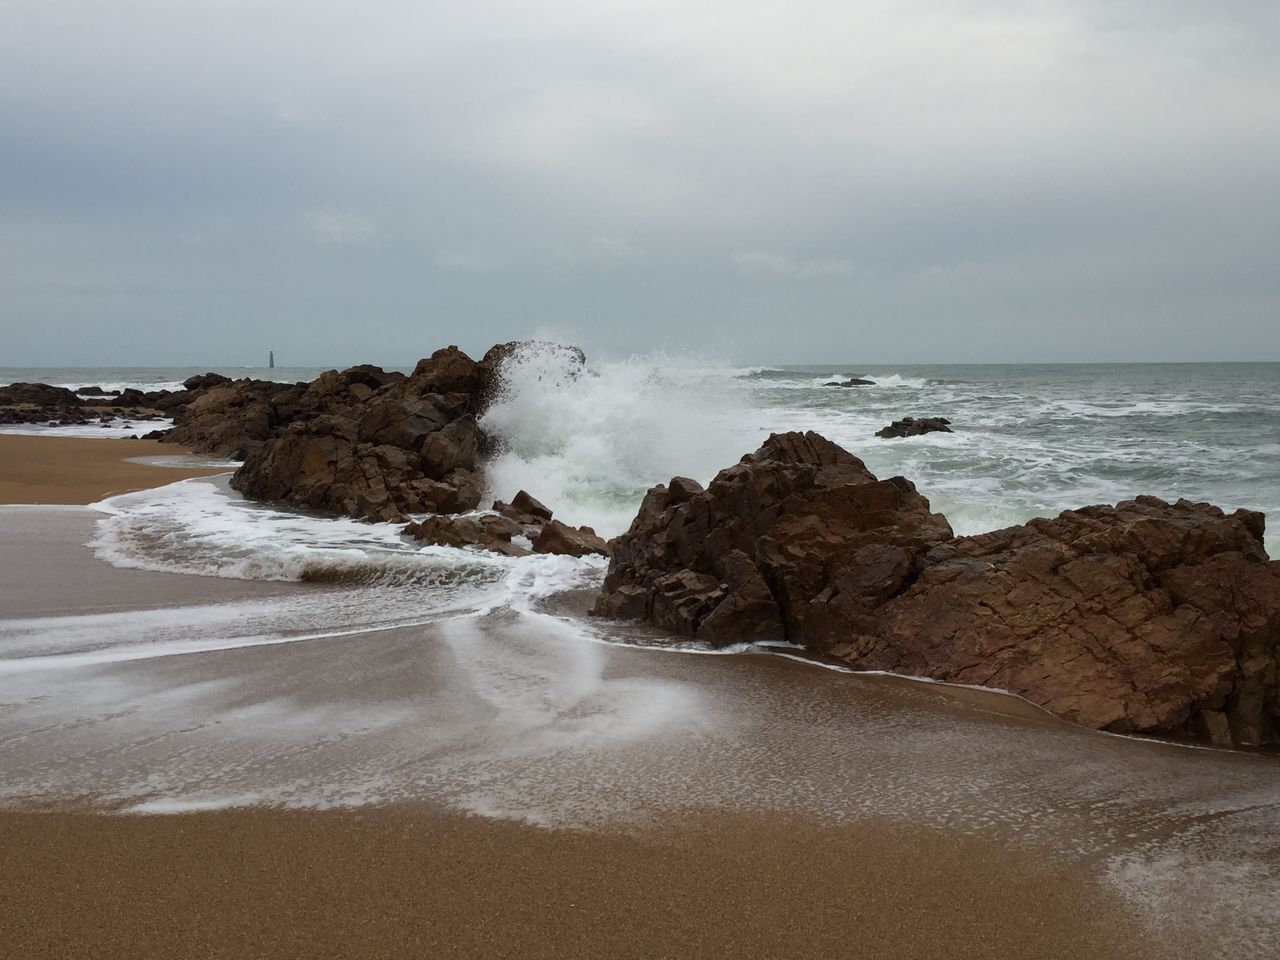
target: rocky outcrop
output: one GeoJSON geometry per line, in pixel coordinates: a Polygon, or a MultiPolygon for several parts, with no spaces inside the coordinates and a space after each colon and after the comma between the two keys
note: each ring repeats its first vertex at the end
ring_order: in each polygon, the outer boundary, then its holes
{"type": "Polygon", "coordinates": [[[901,438],[917,436],[932,432],[953,432],[950,427],[951,420],[941,417],[921,418],[905,417],[877,431],[875,435],[882,438],[901,438]]]}
{"type": "Polygon", "coordinates": [[[824,386],[849,387],[875,385],[875,381],[862,378],[852,378],[842,381],[830,381],[825,383],[824,386]]]}
{"type": "Polygon", "coordinates": [[[274,406],[273,399],[295,388],[291,385],[266,381],[242,379],[217,384],[205,389],[184,405],[165,441],[185,445],[195,452],[223,456],[242,457],[272,437],[286,419],[274,406]]]}
{"type": "Polygon", "coordinates": [[[524,534],[521,525],[505,517],[492,514],[475,516],[432,516],[406,526],[403,534],[420,543],[452,547],[476,547],[507,556],[526,556],[532,553],[531,549],[513,543],[513,538],[524,534]]]}
{"type": "Polygon", "coordinates": [[[0,387],[0,406],[16,406],[25,405],[51,408],[80,406],[83,402],[77,394],[69,389],[38,383],[17,382],[5,387],[0,387]]]}
{"type": "Polygon", "coordinates": [[[573,527],[553,519],[552,511],[522,489],[510,504],[495,500],[489,513],[458,517],[433,516],[406,526],[404,534],[419,542],[442,546],[477,547],[510,556],[525,556],[533,553],[567,555],[579,557],[591,554],[608,555],[610,546],[589,527],[573,527]],[[513,542],[516,537],[523,538],[529,547],[513,542]]]}
{"type": "Polygon", "coordinates": [[[936,549],[912,587],[882,606],[868,629],[857,629],[841,616],[838,584],[812,630],[814,645],[862,668],[886,670],[1008,690],[1082,725],[1120,732],[1202,736],[1218,744],[1259,744],[1273,740],[1280,707],[1277,697],[1277,655],[1280,642],[1280,563],[1269,561],[1262,545],[1263,517],[1245,510],[1229,515],[1210,505],[1143,497],[1116,505],[1089,507],[976,537],[959,538],[936,549]]]}
{"type": "Polygon", "coordinates": [[[367,366],[325,373],[305,389],[270,399],[270,407],[288,424],[249,455],[231,483],[251,498],[293,505],[321,512],[392,521],[410,513],[454,513],[472,510],[478,505],[483,484],[476,467],[481,435],[473,414],[480,381],[476,363],[455,347],[449,347],[420,362],[410,377],[367,366]]]}
{"type": "Polygon", "coordinates": [[[609,550],[607,542],[596,534],[593,528],[586,526],[572,527],[558,520],[550,519],[545,523],[540,532],[533,540],[533,552],[538,553],[564,555],[579,557],[595,554],[608,556],[609,550]]]}
{"type": "Polygon", "coordinates": [[[879,482],[851,455],[813,434],[773,436],[759,451],[719,475],[706,490],[680,478],[650,490],[630,531],[617,540],[605,586],[594,613],[648,620],[665,629],[718,644],[751,639],[787,639],[854,666],[1008,690],[1082,725],[1111,731],[1198,738],[1224,746],[1275,743],[1280,722],[1280,563],[1266,558],[1261,514],[1145,497],[1112,506],[1094,506],[975,537],[952,537],[944,522],[902,477],[879,482]]]}
{"type": "Polygon", "coordinates": [[[718,474],[705,490],[694,481],[678,477],[649,491],[631,528],[615,541],[609,572],[594,612],[603,616],[647,619],[664,628],[718,645],[765,638],[804,642],[808,606],[837,576],[853,566],[863,571],[857,583],[849,583],[849,599],[860,593],[869,607],[899,589],[917,573],[925,551],[951,537],[950,527],[904,477],[878,480],[858,458],[815,433],[772,435],[758,451],[718,474]]]}

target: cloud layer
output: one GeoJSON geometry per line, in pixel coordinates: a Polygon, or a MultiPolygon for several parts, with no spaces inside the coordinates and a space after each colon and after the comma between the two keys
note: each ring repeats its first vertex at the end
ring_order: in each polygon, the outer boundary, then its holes
{"type": "Polygon", "coordinates": [[[745,362],[1280,358],[1280,61],[1274,55],[1280,10],[1271,2],[995,2],[577,2],[452,4],[126,0],[113,5],[12,0],[0,9],[0,308],[7,364],[254,362],[266,341],[295,363],[404,362],[445,341],[472,349],[550,326],[601,351],[708,349],[745,362]]]}

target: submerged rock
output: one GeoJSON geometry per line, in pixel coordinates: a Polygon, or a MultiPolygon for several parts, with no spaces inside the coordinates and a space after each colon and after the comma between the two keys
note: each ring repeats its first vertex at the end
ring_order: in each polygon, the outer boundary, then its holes
{"type": "Polygon", "coordinates": [[[1241,510],[1229,515],[1210,505],[1142,497],[1113,506],[1088,507],[976,537],[953,537],[946,523],[903,477],[878,481],[857,458],[815,434],[772,436],[760,450],[717,476],[706,490],[679,478],[649,491],[630,530],[617,540],[603,591],[592,612],[606,616],[649,620],[662,628],[717,644],[756,639],[786,639],[854,666],[1008,690],[1076,723],[1109,731],[1199,738],[1225,746],[1275,743],[1280,719],[1280,562],[1268,560],[1262,545],[1263,515],[1241,510]]]}
{"type": "Polygon", "coordinates": [[[951,421],[942,417],[921,418],[905,417],[877,431],[875,436],[885,438],[900,438],[917,436],[931,432],[953,432],[950,428],[951,421]]]}

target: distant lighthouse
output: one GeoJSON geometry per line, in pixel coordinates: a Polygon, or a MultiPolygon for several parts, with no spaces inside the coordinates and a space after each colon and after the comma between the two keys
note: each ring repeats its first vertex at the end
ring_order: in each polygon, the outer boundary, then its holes
{"type": "Polygon", "coordinates": [[[269,353],[269,368],[274,369],[275,367],[274,356],[274,352],[272,349],[269,353]]]}

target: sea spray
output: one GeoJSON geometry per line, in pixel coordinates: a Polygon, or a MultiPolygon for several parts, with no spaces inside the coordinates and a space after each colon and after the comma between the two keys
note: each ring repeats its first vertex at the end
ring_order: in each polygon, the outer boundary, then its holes
{"type": "Polygon", "coordinates": [[[680,474],[705,482],[765,438],[769,428],[752,408],[746,381],[678,358],[655,356],[581,365],[573,353],[562,348],[533,345],[510,358],[502,368],[502,387],[480,422],[496,443],[496,453],[486,465],[490,495],[507,500],[523,487],[550,506],[568,523],[593,525],[605,537],[626,530],[646,489],[680,474]]]}

